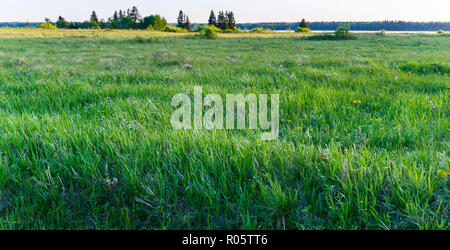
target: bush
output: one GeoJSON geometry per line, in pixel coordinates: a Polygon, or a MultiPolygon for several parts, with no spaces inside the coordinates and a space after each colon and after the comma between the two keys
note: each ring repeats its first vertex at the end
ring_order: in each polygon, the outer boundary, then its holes
{"type": "Polygon", "coordinates": [[[142,28],[146,28],[149,30],[157,30],[161,31],[162,30],[167,26],[167,22],[165,18],[163,18],[159,15],[152,15],[143,18],[141,25],[142,28]]]}
{"type": "Polygon", "coordinates": [[[159,38],[155,37],[144,37],[136,36],[135,38],[130,40],[130,42],[142,44],[145,43],[159,43],[161,42],[159,38]]]}
{"type": "Polygon", "coordinates": [[[187,32],[187,30],[181,28],[169,26],[167,26],[162,30],[165,32],[171,32],[178,33],[187,32]]]}
{"type": "Polygon", "coordinates": [[[201,26],[198,30],[198,32],[202,32],[203,30],[210,29],[216,32],[221,32],[222,30],[218,28],[214,25],[203,25],[205,26],[201,26]]]}
{"type": "Polygon", "coordinates": [[[91,29],[101,29],[100,25],[99,24],[95,22],[91,22],[91,29]]]}
{"type": "Polygon", "coordinates": [[[379,33],[376,34],[383,36],[386,35],[386,30],[385,29],[381,29],[379,33]]]}
{"type": "Polygon", "coordinates": [[[345,26],[340,26],[336,29],[335,34],[336,37],[346,37],[350,36],[350,25],[343,25],[345,26]]]}
{"type": "Polygon", "coordinates": [[[442,30],[440,30],[436,33],[441,34],[445,34],[445,31],[441,29],[442,30]]]}
{"type": "Polygon", "coordinates": [[[259,28],[254,28],[249,32],[254,33],[266,33],[269,31],[261,27],[257,27],[259,28]]]}
{"type": "Polygon", "coordinates": [[[47,22],[45,23],[43,23],[37,26],[37,28],[48,29],[56,29],[57,27],[51,23],[47,22]]]}
{"type": "Polygon", "coordinates": [[[209,26],[207,25],[202,27],[200,33],[197,37],[199,38],[208,39],[217,39],[218,35],[217,34],[217,30],[221,30],[213,26],[209,26]]]}
{"type": "Polygon", "coordinates": [[[295,30],[295,32],[310,33],[311,31],[309,28],[299,27],[295,30]]]}
{"type": "Polygon", "coordinates": [[[324,34],[309,36],[303,39],[316,41],[329,40],[353,40],[357,39],[357,37],[353,35],[339,36],[335,34],[330,33],[324,34]]]}
{"type": "Polygon", "coordinates": [[[241,30],[240,30],[236,28],[234,29],[226,29],[221,32],[223,33],[241,33],[241,30]]]}
{"type": "Polygon", "coordinates": [[[357,39],[357,37],[353,35],[350,34],[350,26],[348,25],[344,26],[339,26],[334,33],[335,34],[324,34],[312,36],[310,36],[304,39],[311,40],[353,40],[357,39]]]}

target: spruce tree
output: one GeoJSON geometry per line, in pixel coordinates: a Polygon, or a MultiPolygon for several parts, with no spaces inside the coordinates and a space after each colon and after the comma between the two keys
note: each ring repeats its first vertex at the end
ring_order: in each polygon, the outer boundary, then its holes
{"type": "Polygon", "coordinates": [[[217,22],[215,14],[213,10],[211,10],[210,16],[208,21],[208,25],[212,25],[217,26],[217,22]]]}
{"type": "Polygon", "coordinates": [[[225,11],[224,18],[224,23],[223,27],[224,26],[223,30],[231,28],[229,26],[229,20],[228,15],[229,17],[229,12],[227,11],[225,11]]]}
{"type": "Polygon", "coordinates": [[[300,23],[299,26],[299,27],[304,28],[309,28],[309,24],[306,22],[304,18],[303,18],[300,23]]]}
{"type": "Polygon", "coordinates": [[[97,24],[98,26],[99,22],[97,15],[95,11],[93,11],[90,18],[90,22],[93,23],[97,24]]]}
{"type": "Polygon", "coordinates": [[[219,11],[219,13],[217,19],[217,26],[218,28],[223,30],[226,29],[225,20],[225,15],[223,11],[219,11]]]}
{"type": "Polygon", "coordinates": [[[188,16],[187,15],[185,20],[184,27],[184,28],[189,31],[191,30],[191,24],[188,16]]]}
{"type": "Polygon", "coordinates": [[[185,16],[182,10],[180,10],[177,20],[177,27],[182,28],[184,28],[185,18],[184,20],[185,16]]]}
{"type": "Polygon", "coordinates": [[[235,14],[231,11],[227,13],[227,22],[228,20],[227,24],[228,22],[227,28],[232,29],[236,29],[236,23],[234,15],[235,14]]]}
{"type": "Polygon", "coordinates": [[[142,19],[140,14],[136,6],[133,6],[131,12],[130,10],[130,14],[131,20],[135,23],[137,23],[142,19]]]}
{"type": "Polygon", "coordinates": [[[68,26],[68,22],[61,16],[59,16],[57,22],[56,21],[56,26],[59,28],[67,28],[68,26]]]}

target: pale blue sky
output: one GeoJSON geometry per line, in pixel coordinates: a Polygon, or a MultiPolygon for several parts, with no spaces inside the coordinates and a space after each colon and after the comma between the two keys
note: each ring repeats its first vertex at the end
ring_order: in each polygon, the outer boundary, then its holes
{"type": "Polygon", "coordinates": [[[361,21],[384,20],[427,21],[450,21],[450,0],[374,0],[370,1],[358,0],[239,0],[191,0],[187,1],[177,0],[75,0],[68,1],[56,0],[1,0],[2,4],[0,11],[0,21],[43,21],[45,17],[55,20],[59,14],[71,21],[82,21],[88,19],[91,11],[95,9],[100,18],[106,18],[112,15],[114,10],[130,8],[135,5],[140,10],[141,15],[160,14],[170,22],[175,22],[179,10],[181,9],[189,15],[191,22],[207,22],[210,10],[230,10],[234,11],[238,22],[297,21],[302,18],[312,21],[361,21]]]}

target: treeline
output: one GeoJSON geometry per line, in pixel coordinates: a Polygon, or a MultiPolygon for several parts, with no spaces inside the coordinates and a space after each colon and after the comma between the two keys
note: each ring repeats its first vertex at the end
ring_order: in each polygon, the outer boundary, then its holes
{"type": "Polygon", "coordinates": [[[0,22],[0,27],[20,28],[29,27],[35,27],[43,23],[41,22],[32,22],[34,23],[26,22],[0,22]]]}
{"type": "MultiPolygon", "coordinates": [[[[194,27],[197,32],[200,28],[199,25],[192,25],[187,14],[180,10],[177,20],[176,28],[169,26],[165,18],[158,15],[153,15],[142,17],[136,6],[135,6],[130,9],[115,11],[112,16],[106,19],[100,19],[95,11],[92,11],[89,20],[82,22],[72,22],[67,20],[61,16],[57,18],[56,22],[52,22],[49,18],[45,18],[45,23],[30,23],[10,22],[0,23],[0,27],[4,26],[13,27],[36,27],[45,28],[76,29],[143,29],[162,30],[172,32],[176,32],[191,31],[191,27],[194,27]]],[[[221,30],[236,30],[236,20],[233,11],[220,11],[217,18],[213,10],[211,10],[209,19],[208,20],[208,25],[216,27],[221,30]]]]}
{"type": "MultiPolygon", "coordinates": [[[[92,12],[89,21],[79,22],[71,22],[67,21],[63,16],[59,16],[55,24],[57,28],[74,29],[149,29],[162,29],[167,26],[167,22],[165,18],[164,18],[159,15],[153,15],[142,17],[138,10],[136,6],[135,6],[130,9],[115,11],[112,16],[106,19],[99,19],[95,11],[92,12]]],[[[50,22],[50,20],[46,20],[46,22],[50,22]]]]}
{"type": "MultiPolygon", "coordinates": [[[[384,29],[388,31],[425,31],[450,30],[450,22],[417,22],[395,21],[375,21],[371,22],[309,22],[309,28],[312,30],[336,30],[340,26],[350,24],[352,30],[362,30],[375,31],[379,30],[384,29]]],[[[266,29],[277,30],[295,30],[299,26],[299,22],[275,22],[271,23],[248,23],[236,24],[239,29],[250,29],[261,27],[266,29]]]]}
{"type": "Polygon", "coordinates": [[[236,29],[236,22],[233,11],[220,11],[218,14],[217,19],[213,10],[211,10],[210,15],[208,21],[208,25],[212,25],[215,26],[220,29],[225,30],[232,30],[236,29]]]}

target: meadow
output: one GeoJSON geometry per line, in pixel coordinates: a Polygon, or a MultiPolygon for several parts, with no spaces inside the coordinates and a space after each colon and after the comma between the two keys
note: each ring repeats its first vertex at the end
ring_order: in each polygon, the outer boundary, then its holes
{"type": "Polygon", "coordinates": [[[449,229],[450,189],[449,139],[450,37],[446,35],[394,35],[358,34],[356,40],[311,40],[304,34],[222,34],[215,40],[196,39],[186,35],[143,31],[76,31],[25,29],[0,29],[0,229],[449,229]],[[203,86],[203,93],[280,94],[280,132],[278,141],[260,141],[260,130],[199,130],[175,131],[170,125],[172,97],[178,93],[192,93],[194,86],[203,86]]]}

